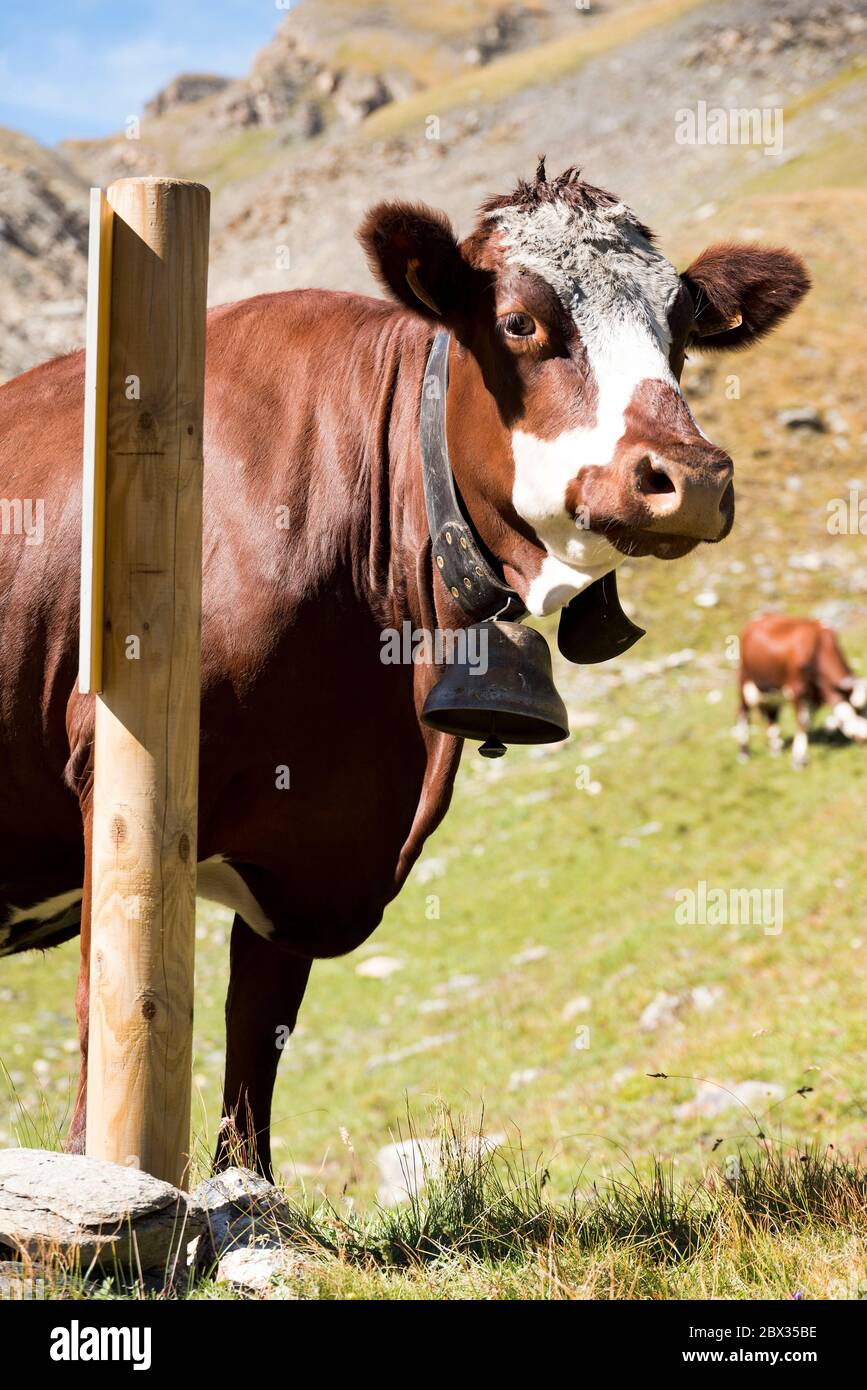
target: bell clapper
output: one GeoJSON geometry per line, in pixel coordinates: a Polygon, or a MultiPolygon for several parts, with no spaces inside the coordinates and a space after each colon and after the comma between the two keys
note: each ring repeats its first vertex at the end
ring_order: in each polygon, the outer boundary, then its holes
{"type": "Polygon", "coordinates": [[[478,751],[480,755],[486,758],[498,758],[503,756],[507,751],[507,746],[495,736],[491,735],[479,748],[478,751]]]}

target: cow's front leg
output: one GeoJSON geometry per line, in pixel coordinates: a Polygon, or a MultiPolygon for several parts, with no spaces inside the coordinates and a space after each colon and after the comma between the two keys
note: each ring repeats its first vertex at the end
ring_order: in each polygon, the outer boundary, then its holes
{"type": "Polygon", "coordinates": [[[806,767],[808,760],[808,738],[811,719],[811,709],[808,701],[801,698],[795,698],[795,708],[797,727],[792,746],[792,766],[796,768],[806,767]]]}
{"type": "Polygon", "coordinates": [[[226,1005],[227,1044],[222,1123],[214,1167],[221,1168],[240,1163],[256,1169],[271,1178],[270,1123],[272,1096],[280,1055],[296,1023],[298,1010],[306,988],[312,962],[293,955],[253,932],[237,914],[231,931],[230,978],[226,1005]]]}
{"type": "Polygon", "coordinates": [[[779,706],[769,704],[764,708],[763,712],[767,727],[767,741],[768,749],[771,755],[778,756],[783,752],[784,744],[779,725],[779,706]]]}
{"type": "Polygon", "coordinates": [[[738,744],[738,755],[739,761],[744,762],[748,761],[750,752],[750,709],[742,694],[739,703],[737,720],[735,728],[735,734],[738,744]]]}

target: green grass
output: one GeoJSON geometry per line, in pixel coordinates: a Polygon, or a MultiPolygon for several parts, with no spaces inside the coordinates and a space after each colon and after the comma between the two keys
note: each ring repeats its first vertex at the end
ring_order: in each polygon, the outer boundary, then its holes
{"type": "Polygon", "coordinates": [[[281,149],[274,130],[266,127],[252,127],[221,138],[195,155],[191,175],[207,183],[214,198],[229,185],[255,178],[280,161],[281,149]]]}
{"type": "MultiPolygon", "coordinates": [[[[815,1148],[784,1154],[766,1142],[738,1155],[738,1166],[710,1167],[700,1182],[677,1181],[671,1164],[655,1163],[644,1177],[629,1165],[598,1187],[575,1189],[562,1201],[551,1201],[548,1170],[530,1162],[519,1146],[481,1154],[464,1127],[455,1127],[446,1115],[439,1120],[442,1172],[400,1208],[359,1213],[347,1205],[295,1198],[279,1216],[264,1219],[256,1229],[292,1252],[295,1264],[257,1296],[317,1299],[594,1298],[794,1297],[859,1298],[867,1291],[867,1270],[862,1240],[867,1210],[867,1172],[815,1148]]],[[[213,1266],[204,1265],[196,1279],[179,1265],[159,1279],[99,1272],[52,1253],[41,1264],[49,1297],[82,1298],[166,1297],[205,1299],[232,1296],[213,1266]]]]}
{"type": "Polygon", "coordinates": [[[867,75],[867,55],[861,54],[848,65],[826,81],[808,90],[790,103],[785,109],[785,120],[793,118],[848,89],[854,83],[861,83],[867,75]]]}
{"type": "MultiPolygon", "coordinates": [[[[793,157],[790,161],[754,176],[747,188],[773,194],[792,193],[800,195],[832,188],[839,189],[864,188],[867,183],[867,122],[862,119],[855,128],[829,134],[815,146],[793,157]]],[[[867,80],[862,78],[861,82],[867,92],[867,80]]]]}

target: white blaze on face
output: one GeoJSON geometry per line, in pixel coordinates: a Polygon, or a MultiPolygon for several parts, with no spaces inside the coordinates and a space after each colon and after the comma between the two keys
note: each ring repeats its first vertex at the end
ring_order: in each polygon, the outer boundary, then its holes
{"type": "Polygon", "coordinates": [[[624,415],[637,387],[645,380],[659,380],[680,391],[667,359],[671,343],[666,311],[681,282],[672,266],[647,242],[630,210],[623,206],[581,211],[558,201],[527,212],[517,207],[498,210],[491,216],[502,235],[505,261],[541,276],[556,292],[580,331],[596,401],[594,422],[546,440],[517,429],[512,437],[515,472],[513,503],[517,512],[532,526],[548,554],[524,601],[534,615],[556,610],[598,578],[615,568],[624,557],[611,543],[578,524],[565,510],[566,488],[586,466],[608,466],[624,431],[624,415]]]}

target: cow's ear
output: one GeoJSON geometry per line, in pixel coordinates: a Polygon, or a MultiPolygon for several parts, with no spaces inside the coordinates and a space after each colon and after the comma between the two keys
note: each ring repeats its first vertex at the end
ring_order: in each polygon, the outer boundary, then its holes
{"type": "Polygon", "coordinates": [[[698,350],[736,350],[746,348],[769,332],[796,307],[811,286],[805,264],[789,250],[723,242],[710,247],[696,258],[681,277],[693,300],[694,325],[689,342],[698,350]]]}
{"type": "Polygon", "coordinates": [[[383,202],[370,209],[357,233],[374,275],[392,296],[422,317],[451,327],[468,312],[475,273],[462,255],[451,224],[444,213],[421,204],[401,202],[383,202]]]}

